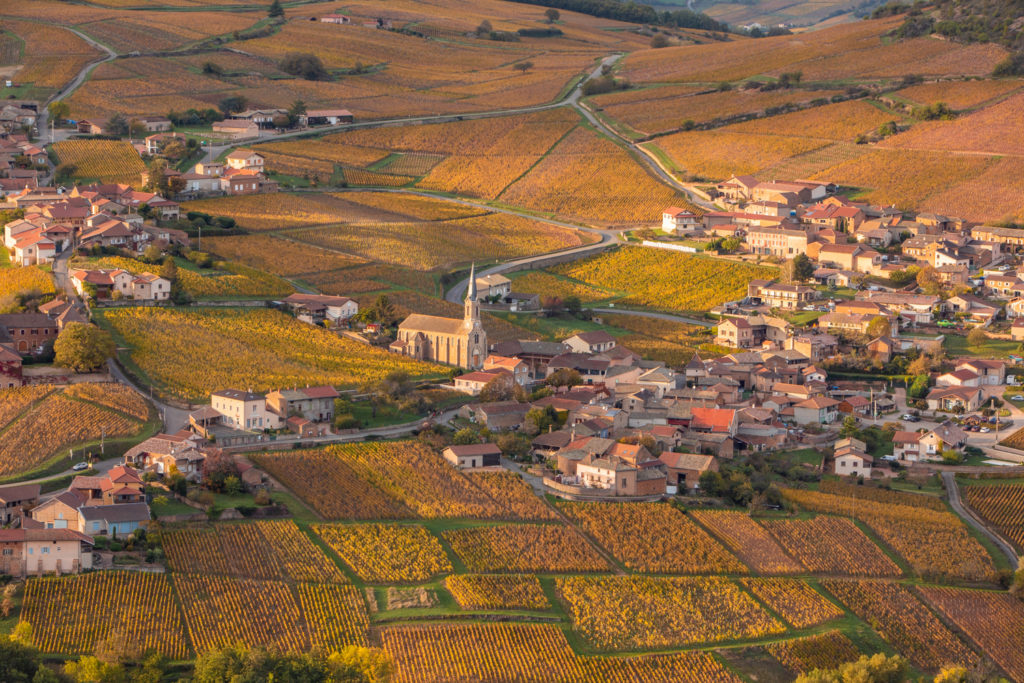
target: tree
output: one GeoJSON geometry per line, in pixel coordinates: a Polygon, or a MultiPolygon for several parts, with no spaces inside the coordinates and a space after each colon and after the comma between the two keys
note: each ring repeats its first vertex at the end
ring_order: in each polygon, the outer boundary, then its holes
{"type": "Polygon", "coordinates": [[[493,27],[490,21],[485,19],[477,26],[476,33],[478,37],[489,35],[493,31],[493,27]]]}
{"type": "Polygon", "coordinates": [[[38,651],[32,646],[18,642],[10,638],[0,636],[0,680],[16,683],[30,683],[40,666],[40,659],[38,651]]]}
{"type": "Polygon", "coordinates": [[[88,323],[68,323],[59,334],[54,344],[55,357],[54,364],[79,372],[91,372],[97,370],[115,355],[116,347],[112,337],[108,332],[88,323]]]}
{"type": "Polygon", "coordinates": [[[173,284],[177,281],[177,267],[176,262],[172,256],[166,256],[164,259],[159,272],[159,276],[169,281],[173,284]]]}
{"type": "Polygon", "coordinates": [[[969,346],[977,347],[984,345],[989,338],[983,328],[979,327],[972,328],[967,336],[967,341],[969,346]]]}
{"type": "Polygon", "coordinates": [[[307,80],[327,80],[329,75],[320,58],[315,55],[307,53],[287,53],[279,65],[282,70],[292,75],[299,76],[307,80]]]}
{"type": "Polygon", "coordinates": [[[277,113],[272,118],[272,125],[278,129],[283,129],[291,127],[293,124],[293,119],[286,114],[277,113]]]}
{"type": "Polygon", "coordinates": [[[534,66],[533,62],[529,61],[523,61],[517,63],[513,65],[513,68],[521,72],[521,73],[525,73],[534,66]]]}
{"type": "Polygon", "coordinates": [[[455,432],[452,438],[453,445],[463,445],[479,443],[479,436],[476,431],[469,427],[465,427],[455,432]]]}
{"type": "Polygon", "coordinates": [[[497,445],[504,455],[516,459],[523,459],[529,454],[530,448],[530,440],[525,436],[512,431],[508,431],[500,434],[495,441],[495,445],[497,445]]]}
{"type": "Polygon", "coordinates": [[[289,110],[288,115],[291,120],[291,125],[293,126],[297,124],[300,116],[307,114],[307,107],[303,100],[294,100],[289,110]]]}
{"type": "Polygon", "coordinates": [[[111,135],[118,136],[123,136],[128,134],[129,130],[129,124],[126,118],[123,114],[118,113],[111,117],[108,121],[106,128],[107,132],[111,135]]]}
{"type": "Polygon", "coordinates": [[[244,96],[238,95],[222,98],[217,106],[225,116],[244,111],[248,102],[244,96]]]}
{"type": "Polygon", "coordinates": [[[481,403],[486,403],[515,400],[518,394],[517,389],[521,389],[514,379],[512,375],[508,373],[503,373],[486,383],[480,392],[479,399],[481,403]]]}
{"type": "Polygon", "coordinates": [[[802,675],[796,679],[797,683],[902,683],[909,680],[908,663],[898,655],[888,657],[882,653],[878,653],[872,656],[862,655],[858,661],[842,664],[837,669],[825,670],[815,670],[808,674],[802,675]]]}
{"type": "Polygon", "coordinates": [[[558,418],[557,413],[551,405],[544,408],[536,407],[526,413],[524,429],[527,434],[534,435],[548,431],[548,428],[558,423],[558,418]]]}
{"type": "Polygon", "coordinates": [[[148,132],[148,130],[145,123],[139,119],[133,117],[129,122],[128,131],[131,138],[144,138],[148,132]]]}
{"type": "Polygon", "coordinates": [[[202,480],[205,487],[213,491],[220,492],[224,491],[228,479],[232,477],[240,480],[240,475],[238,467],[231,455],[223,452],[213,452],[204,459],[202,469],[202,480]]]}
{"type": "Polygon", "coordinates": [[[560,386],[570,387],[582,384],[582,379],[579,373],[575,370],[567,368],[558,368],[547,377],[546,382],[549,386],[562,387],[560,386]]]}
{"type": "Polygon", "coordinates": [[[891,331],[891,323],[887,317],[880,315],[873,318],[869,323],[866,330],[867,335],[873,339],[884,336],[889,335],[891,331]]]}
{"type": "Polygon", "coordinates": [[[669,39],[665,34],[661,33],[656,33],[652,38],[650,42],[650,47],[653,48],[658,49],[666,47],[669,45],[669,39]]]}
{"type": "Polygon", "coordinates": [[[934,267],[930,266],[926,266],[917,273],[916,280],[918,285],[925,293],[935,295],[941,290],[941,284],[936,276],[934,267]]]}
{"type": "Polygon", "coordinates": [[[56,167],[54,175],[54,180],[59,184],[65,183],[74,178],[78,171],[77,165],[70,163],[62,163],[56,167]]]}
{"type": "Polygon", "coordinates": [[[545,12],[545,16],[549,24],[556,22],[560,19],[560,14],[559,10],[552,8],[548,8],[545,12]]]}
{"type": "Polygon", "coordinates": [[[279,0],[273,0],[268,10],[268,16],[271,18],[279,18],[284,17],[285,12],[279,0]]]}
{"type": "Polygon", "coordinates": [[[925,374],[915,376],[915,377],[907,393],[911,398],[923,398],[928,394],[929,380],[929,376],[925,374]]]}
{"type": "Polygon", "coordinates": [[[381,294],[376,299],[370,309],[374,315],[374,319],[386,327],[394,325],[398,317],[396,310],[387,295],[381,294]]]}
{"type": "Polygon", "coordinates": [[[69,117],[70,112],[70,106],[64,101],[57,100],[49,104],[47,108],[50,116],[56,125],[69,117]]]}
{"type": "Polygon", "coordinates": [[[805,253],[801,253],[793,258],[793,270],[794,281],[804,282],[812,278],[815,270],[814,264],[805,253]]]}
{"type": "Polygon", "coordinates": [[[855,437],[858,432],[858,425],[857,418],[851,415],[844,418],[839,434],[840,438],[846,438],[855,437]]]}

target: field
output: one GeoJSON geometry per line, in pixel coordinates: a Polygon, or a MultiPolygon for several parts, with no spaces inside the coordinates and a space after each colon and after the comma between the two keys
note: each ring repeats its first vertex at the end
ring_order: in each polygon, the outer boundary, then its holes
{"type": "Polygon", "coordinates": [[[815,626],[843,616],[843,611],[804,582],[794,579],[771,578],[741,579],[742,585],[792,626],[799,629],[815,626]]]}
{"type": "Polygon", "coordinates": [[[1019,548],[1024,548],[1024,484],[1005,484],[992,486],[967,486],[963,488],[967,502],[982,518],[997,529],[1000,534],[1011,541],[1019,548]]]}
{"type": "Polygon", "coordinates": [[[747,568],[717,542],[673,506],[657,503],[567,503],[559,503],[559,508],[628,568],[634,571],[653,573],[693,574],[747,573],[747,568]]]}
{"type": "Polygon", "coordinates": [[[978,657],[922,603],[903,585],[885,582],[862,582],[825,580],[823,585],[861,618],[867,621],[901,654],[924,670],[935,671],[949,664],[957,664],[970,667],[977,663],[978,657]]]}
{"type": "Polygon", "coordinates": [[[662,310],[692,312],[704,312],[716,305],[745,296],[748,281],[757,278],[772,278],[778,274],[775,268],[745,264],[727,260],[641,247],[624,247],[615,251],[554,267],[550,271],[588,284],[628,292],[622,303],[662,310]]]}
{"type": "Polygon", "coordinates": [[[563,300],[570,297],[575,297],[585,304],[608,299],[616,296],[615,292],[587,284],[567,278],[557,277],[545,271],[525,271],[512,275],[515,291],[525,293],[533,293],[546,297],[557,297],[563,300]]]}
{"type": "Polygon", "coordinates": [[[355,525],[317,525],[316,532],[352,569],[360,578],[369,583],[413,583],[426,581],[437,575],[452,572],[452,566],[437,538],[422,526],[410,525],[359,524],[355,525]]]}
{"type": "Polygon", "coordinates": [[[1024,95],[1016,94],[1003,101],[952,121],[924,122],[905,132],[887,139],[883,145],[891,148],[926,150],[951,150],[961,152],[1020,155],[1024,152],[1024,145],[1014,133],[1024,122],[1024,95]]]}
{"type": "Polygon", "coordinates": [[[45,295],[51,295],[55,293],[54,282],[49,274],[36,266],[15,267],[0,268],[0,308],[6,308],[15,303],[14,298],[16,294],[36,291],[45,295]]]}
{"type": "Polygon", "coordinates": [[[406,215],[368,206],[346,199],[350,195],[271,193],[265,194],[231,196],[187,202],[182,205],[183,211],[196,211],[218,216],[226,216],[235,219],[239,226],[254,231],[275,230],[350,222],[354,223],[409,220],[406,215]]]}
{"type": "Polygon", "coordinates": [[[59,89],[72,79],[78,71],[90,61],[100,56],[100,52],[76,35],[63,28],[28,21],[10,21],[5,17],[4,28],[14,33],[25,43],[21,62],[23,66],[16,74],[18,82],[31,83],[34,87],[45,92],[59,89]]]}
{"type": "Polygon", "coordinates": [[[256,391],[308,383],[352,386],[379,378],[394,370],[402,370],[419,377],[440,374],[438,366],[402,357],[356,343],[300,322],[285,314],[274,310],[132,308],[104,311],[100,323],[109,327],[130,347],[130,362],[155,383],[162,393],[192,400],[205,400],[210,392],[229,387],[244,386],[256,391]]]}
{"type": "Polygon", "coordinates": [[[137,187],[141,186],[141,174],[145,169],[145,165],[138,153],[128,142],[112,140],[67,140],[53,144],[53,148],[62,165],[71,165],[76,167],[72,177],[104,183],[120,183],[137,187]]]}
{"type": "MultiPolygon", "coordinates": [[[[245,266],[233,263],[217,262],[212,269],[199,270],[184,266],[179,267],[177,271],[177,282],[188,295],[196,299],[281,298],[294,292],[294,287],[287,282],[273,275],[245,266]]],[[[150,265],[131,258],[115,256],[89,260],[73,265],[84,268],[122,269],[132,273],[154,272],[159,270],[159,266],[150,265]]]]}
{"type": "Polygon", "coordinates": [[[221,524],[204,527],[189,527],[167,531],[162,538],[170,567],[175,572],[210,575],[219,574],[247,578],[344,583],[348,581],[340,571],[299,529],[291,520],[281,521],[260,521],[250,524],[221,524]]]}
{"type": "Polygon", "coordinates": [[[603,650],[661,649],[682,646],[697,642],[712,642],[761,637],[783,631],[784,627],[724,577],[658,578],[635,575],[623,577],[567,577],[557,579],[558,590],[572,621],[574,630],[591,646],[603,650]]]}
{"type": "Polygon", "coordinates": [[[290,651],[307,651],[312,644],[330,644],[337,645],[365,643],[368,619],[362,599],[355,588],[335,585],[303,584],[294,587],[279,581],[267,581],[212,575],[174,574],[173,582],[183,607],[189,635],[197,652],[241,643],[250,646],[266,644],[290,651]]]}
{"type": "Polygon", "coordinates": [[[788,555],[785,551],[766,530],[747,514],[734,511],[694,511],[692,514],[695,519],[723,541],[727,547],[737,554],[758,574],[784,574],[799,573],[804,570],[803,566],[788,555]]]}
{"type": "Polygon", "coordinates": [[[994,661],[1013,678],[1019,679],[1024,678],[1024,606],[1019,599],[1006,593],[998,593],[942,587],[920,587],[920,591],[939,611],[978,645],[983,653],[994,661]]]}
{"type": "Polygon", "coordinates": [[[767,646],[768,651],[789,670],[797,675],[809,673],[815,669],[832,669],[843,663],[857,660],[861,653],[848,637],[837,631],[830,631],[819,635],[773,643],[767,646]]]}
{"type": "Polygon", "coordinates": [[[608,564],[580,533],[573,528],[562,525],[516,525],[470,527],[445,531],[443,536],[470,572],[523,572],[534,571],[546,573],[561,572],[600,572],[609,570],[608,564]]]}
{"type": "MultiPolygon", "coordinates": [[[[605,225],[627,225],[658,222],[664,207],[672,205],[687,206],[685,200],[647,174],[627,152],[609,140],[584,127],[579,127],[558,144],[544,159],[500,195],[501,202],[605,225]]],[[[695,213],[702,214],[700,208],[692,207],[695,213]]]]}
{"type": "Polygon", "coordinates": [[[471,610],[547,610],[550,605],[536,576],[530,575],[504,575],[454,575],[447,578],[445,583],[447,588],[462,609],[471,610]]]}
{"type": "Polygon", "coordinates": [[[593,106],[601,108],[605,116],[624,123],[638,132],[647,134],[658,133],[679,129],[688,121],[700,124],[744,114],[765,114],[764,110],[789,105],[804,105],[820,98],[828,98],[840,92],[835,90],[799,90],[702,92],[688,88],[681,93],[674,85],[627,92],[629,98],[624,98],[622,92],[592,97],[593,106]]]}
{"type": "Polygon", "coordinates": [[[284,277],[300,277],[338,270],[365,263],[362,259],[313,246],[271,234],[249,234],[227,237],[204,237],[203,243],[205,249],[227,260],[236,261],[252,268],[284,277]]]}
{"type": "Polygon", "coordinates": [[[680,132],[643,145],[649,149],[661,149],[666,153],[687,178],[695,180],[722,180],[734,175],[755,174],[761,170],[778,164],[793,157],[824,147],[830,143],[825,140],[783,135],[770,136],[721,130],[680,132]]]}
{"type": "Polygon", "coordinates": [[[1020,80],[1006,79],[996,80],[969,80],[953,82],[935,82],[912,86],[893,93],[894,95],[920,105],[927,105],[941,102],[956,110],[963,110],[975,107],[1020,89],[1023,85],[1020,80]]]}
{"type": "Polygon", "coordinates": [[[126,652],[141,653],[152,650],[170,658],[185,659],[187,649],[181,617],[172,593],[170,582],[165,575],[140,572],[111,571],[62,577],[31,578],[26,585],[21,621],[29,623],[33,629],[34,644],[44,652],[78,654],[91,654],[97,644],[112,636],[124,643],[126,652]]]}
{"type": "Polygon", "coordinates": [[[67,455],[67,448],[101,440],[102,435],[108,440],[134,436],[142,433],[149,415],[148,404],[122,385],[98,384],[88,389],[71,388],[64,391],[52,386],[3,390],[0,412],[0,479],[27,473],[43,466],[57,455],[67,455]],[[7,404],[7,396],[15,398],[7,404]]]}
{"type": "Polygon", "coordinates": [[[449,268],[476,260],[504,260],[576,247],[596,241],[597,236],[513,215],[501,213],[488,213],[484,215],[447,221],[347,224],[286,232],[289,238],[366,259],[422,270],[449,268]]]}
{"type": "Polygon", "coordinates": [[[954,514],[915,505],[899,504],[905,500],[914,502],[917,497],[912,494],[893,494],[888,502],[879,502],[838,495],[785,488],[783,496],[809,510],[848,515],[862,521],[887,544],[908,562],[916,572],[927,578],[959,579],[969,581],[994,581],[996,572],[990,556],[969,532],[963,522],[954,514]]]}
{"type": "Polygon", "coordinates": [[[501,480],[494,478],[480,486],[476,474],[467,475],[454,469],[437,453],[415,441],[334,445],[319,449],[264,453],[254,456],[256,462],[289,488],[298,492],[305,502],[327,519],[337,520],[469,518],[524,520],[549,520],[552,513],[537,500],[537,504],[530,503],[526,496],[532,496],[528,486],[512,474],[503,474],[501,480]]]}
{"type": "Polygon", "coordinates": [[[849,520],[838,518],[819,516],[813,519],[781,520],[764,521],[763,525],[789,553],[812,571],[829,574],[851,575],[881,577],[899,576],[901,572],[898,566],[874,544],[849,520]]]}

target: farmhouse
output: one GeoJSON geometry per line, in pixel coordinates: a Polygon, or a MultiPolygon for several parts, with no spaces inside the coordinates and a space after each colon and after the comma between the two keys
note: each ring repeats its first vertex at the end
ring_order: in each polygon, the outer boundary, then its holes
{"type": "Polygon", "coordinates": [[[16,485],[0,487],[0,525],[9,525],[16,519],[20,519],[27,510],[35,506],[38,502],[41,489],[40,484],[21,484],[16,485]]]}
{"type": "Polygon", "coordinates": [[[22,578],[31,575],[76,573],[92,569],[93,549],[93,539],[73,529],[57,529],[19,528],[15,529],[0,529],[0,573],[22,578]]]}
{"type": "Polygon", "coordinates": [[[489,443],[485,444],[473,444],[448,446],[441,452],[444,458],[459,469],[475,469],[485,467],[495,467],[500,466],[501,451],[496,445],[489,443]]]}
{"type": "Polygon", "coordinates": [[[686,234],[700,228],[703,225],[697,216],[691,211],[674,206],[666,208],[663,212],[662,230],[671,234],[686,234]]]}

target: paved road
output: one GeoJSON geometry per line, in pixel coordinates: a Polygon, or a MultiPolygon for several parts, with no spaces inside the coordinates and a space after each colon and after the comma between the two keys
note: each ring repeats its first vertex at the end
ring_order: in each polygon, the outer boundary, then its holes
{"type": "MultiPolygon", "coordinates": [[[[114,51],[74,28],[64,27],[106,55],[89,62],[78,72],[72,80],[48,99],[45,104],[62,99],[69,96],[84,83],[93,68],[102,63],[115,59],[118,55],[114,51]]],[[[37,120],[37,128],[40,137],[54,142],[65,139],[77,131],[66,129],[55,129],[53,139],[51,140],[47,131],[49,114],[47,109],[44,105],[37,120]]]]}
{"type": "Polygon", "coordinates": [[[189,423],[188,416],[190,411],[161,402],[153,396],[151,387],[141,387],[133,382],[123,371],[117,362],[111,358],[108,362],[108,371],[117,381],[130,387],[155,405],[160,414],[164,426],[162,430],[166,433],[173,433],[187,427],[189,423]]]}
{"type": "Polygon", "coordinates": [[[975,516],[973,512],[963,505],[954,472],[943,472],[942,476],[949,498],[950,505],[958,515],[962,517],[964,521],[994,543],[1007,557],[1014,571],[1018,570],[1019,562],[1018,555],[1011,545],[998,535],[994,533],[975,516]]]}

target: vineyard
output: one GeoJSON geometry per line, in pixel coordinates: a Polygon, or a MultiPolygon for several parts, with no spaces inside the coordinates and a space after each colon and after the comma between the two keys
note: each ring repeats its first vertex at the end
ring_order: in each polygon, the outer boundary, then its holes
{"type": "MultiPolygon", "coordinates": [[[[277,298],[282,298],[294,292],[294,287],[282,279],[240,264],[217,262],[212,269],[200,270],[182,266],[177,269],[177,283],[189,296],[198,299],[277,298]]],[[[91,259],[74,265],[85,268],[121,269],[131,273],[153,272],[156,268],[135,259],[118,256],[109,256],[96,259],[91,259]]]]}
{"type": "Polygon", "coordinates": [[[1019,680],[1024,678],[1024,604],[1016,597],[1009,594],[941,587],[919,587],[920,591],[939,611],[978,645],[983,653],[994,661],[1013,678],[1019,680]]]}
{"type": "Polygon", "coordinates": [[[324,249],[271,234],[250,234],[228,237],[204,237],[203,244],[209,251],[228,260],[237,262],[258,270],[286,277],[302,276],[339,270],[364,263],[360,258],[324,249]]]}
{"type": "Polygon", "coordinates": [[[811,519],[775,520],[761,522],[784,548],[790,554],[812,571],[829,574],[882,577],[900,576],[901,572],[898,566],[848,519],[820,516],[811,519]]]}
{"type": "Polygon", "coordinates": [[[338,225],[286,232],[288,238],[361,258],[422,270],[447,268],[477,260],[504,260],[571,248],[595,242],[597,238],[591,234],[504,213],[488,213],[478,216],[442,221],[420,222],[382,222],[338,225]],[[458,240],[452,240],[451,235],[458,235],[458,240]]]}
{"type": "Polygon", "coordinates": [[[635,247],[623,247],[618,250],[551,268],[552,272],[581,281],[589,285],[628,292],[624,303],[664,310],[703,312],[721,303],[743,297],[750,280],[758,278],[771,279],[777,276],[777,270],[773,268],[658,249],[635,247]]]}
{"type": "Polygon", "coordinates": [[[843,616],[843,611],[807,584],[795,579],[766,578],[742,579],[742,584],[760,600],[792,626],[799,629],[818,625],[843,616]]]}
{"type": "Polygon", "coordinates": [[[320,449],[290,451],[286,453],[268,452],[253,456],[255,461],[290,489],[298,492],[305,502],[327,519],[344,520],[463,518],[523,520],[549,520],[552,512],[527,489],[527,485],[511,474],[480,478],[479,474],[467,475],[455,469],[435,451],[414,441],[400,442],[371,442],[330,446],[320,449]]]}
{"type": "Polygon", "coordinates": [[[316,532],[345,562],[360,578],[369,583],[412,583],[426,581],[437,575],[453,571],[452,566],[437,538],[422,526],[410,525],[359,524],[355,525],[317,525],[316,532]]]}
{"type": "Polygon", "coordinates": [[[139,308],[103,311],[99,324],[108,326],[128,344],[131,361],[166,394],[195,401],[206,400],[212,391],[239,386],[265,390],[302,384],[326,384],[352,386],[381,377],[394,370],[403,370],[416,378],[439,374],[438,366],[398,356],[339,337],[325,330],[313,328],[284,313],[268,309],[189,309],[139,308]]]}
{"type": "Polygon", "coordinates": [[[978,657],[922,603],[903,585],[885,582],[861,582],[824,580],[823,585],[861,618],[872,624],[876,631],[899,652],[922,669],[934,671],[948,664],[957,664],[970,667],[977,663],[978,657]]]}
{"type": "Polygon", "coordinates": [[[794,674],[805,674],[817,669],[833,669],[846,662],[856,661],[861,653],[848,637],[838,631],[830,631],[819,635],[768,644],[767,649],[775,658],[794,674]]]}
{"type": "Polygon", "coordinates": [[[244,578],[346,583],[347,579],[338,569],[291,520],[283,521],[261,521],[250,524],[220,524],[203,527],[187,527],[166,532],[162,540],[170,568],[176,572],[207,575],[220,574],[244,578]]]}
{"type": "MultiPolygon", "coordinates": [[[[873,494],[887,502],[804,490],[784,489],[783,494],[787,499],[809,510],[850,516],[863,522],[889,546],[905,559],[917,573],[923,576],[972,581],[996,581],[996,570],[989,555],[957,516],[949,512],[923,507],[921,497],[910,494],[873,494]]],[[[849,488],[838,488],[832,490],[845,493],[849,488]]]]}
{"type": "Polygon", "coordinates": [[[573,528],[562,525],[528,525],[519,524],[463,528],[446,531],[443,536],[470,572],[476,572],[596,572],[609,571],[608,564],[580,533],[573,528]]]}
{"type": "Polygon", "coordinates": [[[652,573],[707,574],[716,573],[747,573],[747,568],[705,532],[673,506],[656,503],[559,503],[561,510],[631,570],[652,573]]]}
{"type": "Polygon", "coordinates": [[[756,638],[783,632],[784,627],[724,577],[660,578],[635,575],[623,577],[567,577],[557,579],[558,590],[572,621],[574,630],[592,646],[602,650],[657,649],[745,638],[756,638]]]}
{"type": "Polygon", "coordinates": [[[1024,484],[1004,484],[991,486],[967,486],[963,488],[967,502],[982,518],[997,529],[1000,534],[1011,541],[1019,548],[1024,548],[1024,484]]]}
{"type": "Polygon", "coordinates": [[[346,199],[349,195],[271,193],[265,194],[231,196],[187,202],[182,205],[182,210],[203,212],[211,215],[232,217],[243,228],[256,231],[262,231],[323,225],[345,222],[365,222],[395,220],[403,220],[400,214],[363,205],[346,199]]]}
{"type": "Polygon", "coordinates": [[[691,513],[694,518],[724,542],[727,547],[735,553],[758,574],[790,574],[802,572],[805,568],[789,556],[769,532],[746,513],[735,511],[703,511],[699,510],[691,513]]]}
{"type": "Polygon", "coordinates": [[[141,173],[147,169],[138,153],[128,142],[113,140],[66,140],[54,144],[53,149],[62,165],[75,167],[74,177],[104,183],[118,183],[135,186],[141,186],[141,173]]]}
{"type": "Polygon", "coordinates": [[[446,578],[446,586],[462,609],[471,610],[547,610],[550,605],[536,576],[530,575],[505,575],[453,575],[446,578]]]}
{"type": "MultiPolygon", "coordinates": [[[[500,195],[501,202],[610,225],[657,222],[664,207],[671,205],[687,206],[685,200],[652,177],[618,145],[586,128],[580,127],[572,132],[522,178],[500,195]]],[[[704,211],[693,206],[693,211],[699,215],[704,211]]]]}
{"type": "Polygon", "coordinates": [[[3,399],[0,403],[0,428],[4,429],[0,445],[0,478],[29,472],[44,465],[57,455],[66,456],[68,447],[99,441],[102,435],[108,440],[139,435],[144,431],[149,414],[148,404],[132,391],[119,384],[95,384],[85,388],[73,387],[63,391],[51,386],[2,390],[3,399]]]}
{"type": "MultiPolygon", "coordinates": [[[[51,276],[37,266],[23,266],[21,267],[0,268],[0,300],[7,301],[12,300],[15,295],[20,293],[37,292],[43,295],[53,295],[56,290],[51,276]]],[[[0,259],[4,258],[0,254],[0,259]]],[[[43,298],[53,298],[51,296],[43,298]]]]}
{"type": "Polygon", "coordinates": [[[173,659],[184,659],[187,653],[181,617],[172,593],[170,582],[165,575],[140,572],[111,571],[61,577],[34,578],[27,582],[20,620],[32,626],[35,645],[46,653],[91,654],[97,644],[112,636],[122,639],[127,651],[140,653],[152,650],[173,659]]]}

